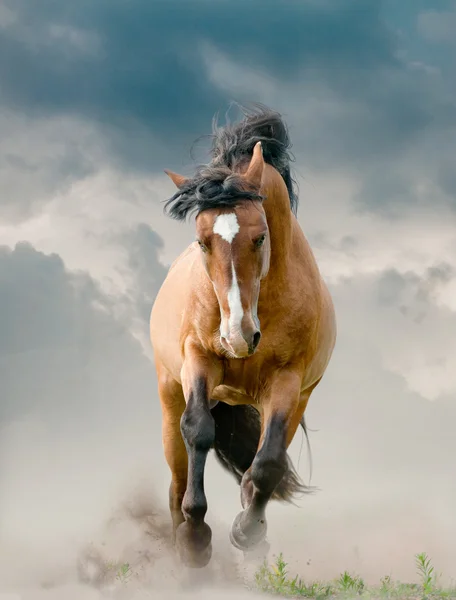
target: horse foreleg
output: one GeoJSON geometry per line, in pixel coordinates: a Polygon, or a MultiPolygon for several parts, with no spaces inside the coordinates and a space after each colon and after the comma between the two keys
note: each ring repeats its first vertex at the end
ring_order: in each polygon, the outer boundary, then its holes
{"type": "Polygon", "coordinates": [[[169,505],[173,527],[173,543],[175,543],[177,527],[184,522],[184,518],[181,507],[187,484],[188,461],[186,448],[181,434],[180,425],[182,415],[185,409],[185,401],[181,385],[168,375],[164,369],[156,367],[159,375],[158,389],[162,410],[162,438],[165,458],[170,469],[172,478],[169,490],[169,505]]]}
{"type": "Polygon", "coordinates": [[[210,394],[221,378],[221,374],[215,366],[203,355],[191,347],[187,346],[185,360],[182,372],[182,379],[186,406],[181,421],[181,430],[188,457],[188,469],[187,486],[182,505],[182,510],[185,521],[176,530],[176,542],[182,561],[189,567],[203,567],[209,563],[212,552],[211,540],[213,533],[204,520],[208,508],[204,487],[204,474],[207,456],[214,443],[215,435],[215,424],[210,409],[210,394]]]}
{"type": "Polygon", "coordinates": [[[288,470],[287,449],[293,438],[306,407],[310,393],[300,394],[301,379],[295,371],[280,371],[274,378],[266,397],[262,400],[263,410],[262,430],[258,451],[250,468],[245,474],[241,484],[241,497],[244,510],[238,514],[233,523],[230,536],[232,544],[239,549],[248,551],[263,543],[267,534],[266,508],[275,490],[288,470]]]}

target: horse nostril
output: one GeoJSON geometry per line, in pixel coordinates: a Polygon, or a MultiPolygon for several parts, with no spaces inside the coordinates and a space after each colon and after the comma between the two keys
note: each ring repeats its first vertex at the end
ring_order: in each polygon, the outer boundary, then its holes
{"type": "Polygon", "coordinates": [[[260,331],[257,331],[253,336],[253,337],[250,350],[251,350],[251,353],[253,353],[257,347],[259,343],[261,338],[261,334],[260,331]]]}
{"type": "Polygon", "coordinates": [[[253,339],[253,347],[255,348],[257,347],[259,343],[261,338],[261,334],[260,331],[258,331],[254,334],[253,339]]]}

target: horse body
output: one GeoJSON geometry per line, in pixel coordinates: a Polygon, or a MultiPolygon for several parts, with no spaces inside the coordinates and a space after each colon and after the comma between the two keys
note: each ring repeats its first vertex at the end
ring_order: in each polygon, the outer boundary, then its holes
{"type": "MultiPolygon", "coordinates": [[[[266,535],[265,509],[270,498],[289,500],[302,486],[290,463],[286,451],[302,419],[311,393],[321,379],[330,360],[336,339],[336,325],[333,304],[310,247],[291,209],[290,194],[284,177],[275,166],[264,161],[261,143],[251,148],[250,156],[233,164],[223,178],[235,176],[239,182],[238,202],[198,205],[197,227],[198,241],[190,245],[172,265],[153,305],[150,326],[163,418],[163,440],[166,459],[171,469],[170,506],[176,543],[183,561],[192,566],[203,566],[210,560],[211,530],[204,521],[207,505],[204,490],[204,467],[208,451],[213,446],[222,465],[233,473],[240,484],[243,510],[232,525],[231,542],[238,548],[247,549],[260,543],[266,535]],[[252,194],[249,203],[239,199],[244,191],[252,194]]],[[[169,174],[180,190],[185,188],[187,180],[175,174],[169,174]]],[[[271,112],[275,126],[283,124],[271,112]]]]}
{"type": "MultiPolygon", "coordinates": [[[[177,382],[181,384],[181,371],[185,359],[184,342],[192,335],[197,338],[206,352],[214,353],[224,364],[223,384],[215,387],[212,398],[232,404],[244,403],[257,404],[259,393],[269,378],[271,369],[276,369],[291,362],[302,363],[302,381],[301,388],[303,392],[321,378],[329,362],[335,342],[335,318],[333,304],[326,285],[321,276],[311,249],[295,217],[290,213],[292,228],[290,251],[283,266],[283,274],[279,282],[272,267],[262,283],[259,297],[258,314],[262,327],[262,340],[257,352],[246,360],[231,359],[221,352],[218,341],[218,329],[220,321],[220,311],[217,298],[200,260],[198,244],[193,241],[174,262],[156,298],[151,315],[151,337],[156,358],[177,382]]],[[[267,198],[264,205],[268,223],[272,223],[269,213],[277,210],[276,197],[268,192],[266,181],[262,190],[267,198]]],[[[281,176],[271,167],[265,164],[265,170],[273,181],[281,176]]],[[[280,193],[287,194],[286,188],[280,193]]]]}

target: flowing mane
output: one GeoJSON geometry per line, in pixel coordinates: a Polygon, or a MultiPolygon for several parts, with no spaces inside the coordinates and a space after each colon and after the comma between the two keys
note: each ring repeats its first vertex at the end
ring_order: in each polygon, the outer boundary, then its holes
{"type": "Polygon", "coordinates": [[[280,114],[258,104],[251,108],[241,107],[245,117],[238,123],[219,127],[214,118],[213,125],[211,154],[212,158],[209,164],[198,167],[194,176],[186,180],[177,192],[165,203],[165,211],[175,220],[185,220],[189,214],[219,207],[232,207],[242,201],[264,199],[258,193],[247,188],[237,172],[242,165],[250,160],[255,144],[261,141],[264,160],[278,171],[286,184],[290,200],[290,208],[296,216],[298,205],[297,185],[291,174],[290,164],[292,160],[289,150],[291,146],[287,128],[280,114]]]}

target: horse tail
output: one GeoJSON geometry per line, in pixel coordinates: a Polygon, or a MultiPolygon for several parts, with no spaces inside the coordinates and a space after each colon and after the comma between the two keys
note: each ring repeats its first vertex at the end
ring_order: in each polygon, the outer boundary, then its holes
{"type": "MultiPolygon", "coordinates": [[[[256,455],[260,438],[261,428],[261,421],[259,412],[251,405],[238,405],[232,406],[222,402],[218,402],[211,412],[215,422],[215,437],[214,446],[215,454],[222,467],[232,474],[239,485],[245,472],[249,469],[256,455]]],[[[287,453],[287,469],[284,476],[272,495],[272,499],[291,503],[294,497],[301,494],[308,493],[312,490],[302,482],[287,453]]],[[[303,417],[300,423],[307,437],[305,422],[303,417]]]]}

